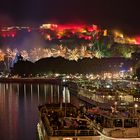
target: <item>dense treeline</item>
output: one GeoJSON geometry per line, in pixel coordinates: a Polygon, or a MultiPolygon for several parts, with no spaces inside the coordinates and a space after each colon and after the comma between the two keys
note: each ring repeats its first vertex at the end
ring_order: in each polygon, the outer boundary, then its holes
{"type": "Polygon", "coordinates": [[[88,58],[80,59],[77,61],[70,61],[61,57],[56,57],[58,58],[49,57],[51,58],[44,58],[39,60],[34,63],[27,61],[20,60],[16,63],[15,63],[11,73],[15,75],[16,74],[23,76],[23,75],[26,76],[32,75],[41,74],[47,73],[45,74],[52,73],[70,74],[83,73],[81,74],[91,73],[95,73],[95,74],[103,72],[117,72],[121,70],[126,70],[130,68],[134,63],[131,59],[127,59],[119,57],[113,58],[107,58],[99,59],[95,58],[91,59],[88,58]]]}

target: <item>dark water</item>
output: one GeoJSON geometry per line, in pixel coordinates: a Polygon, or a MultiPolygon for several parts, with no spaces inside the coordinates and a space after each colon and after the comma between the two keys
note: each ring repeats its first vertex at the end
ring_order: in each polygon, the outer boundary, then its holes
{"type": "Polygon", "coordinates": [[[70,102],[70,96],[68,91],[67,88],[61,88],[57,85],[53,85],[41,84],[42,85],[36,84],[0,84],[0,140],[36,140],[37,134],[36,126],[38,121],[38,111],[37,109],[38,105],[45,103],[58,103],[63,100],[63,102],[70,102]]]}

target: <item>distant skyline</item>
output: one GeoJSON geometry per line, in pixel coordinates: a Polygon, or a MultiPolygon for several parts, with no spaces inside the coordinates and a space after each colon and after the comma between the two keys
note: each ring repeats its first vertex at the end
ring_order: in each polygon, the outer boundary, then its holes
{"type": "Polygon", "coordinates": [[[1,0],[0,5],[0,25],[18,25],[31,24],[35,24],[50,23],[48,22],[55,23],[66,24],[70,23],[81,24],[81,23],[86,24],[96,24],[102,27],[103,28],[110,28],[117,29],[129,35],[140,35],[140,4],[139,0],[1,0]]]}

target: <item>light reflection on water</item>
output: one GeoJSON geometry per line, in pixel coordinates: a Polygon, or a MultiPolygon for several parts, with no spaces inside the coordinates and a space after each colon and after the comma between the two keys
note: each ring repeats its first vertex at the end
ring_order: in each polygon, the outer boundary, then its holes
{"type": "Polygon", "coordinates": [[[70,102],[70,95],[68,90],[69,89],[60,87],[57,85],[37,84],[0,84],[0,140],[36,140],[36,136],[37,132],[36,131],[36,127],[38,120],[38,111],[37,109],[38,105],[46,103],[58,103],[62,101],[65,102],[70,102]]]}

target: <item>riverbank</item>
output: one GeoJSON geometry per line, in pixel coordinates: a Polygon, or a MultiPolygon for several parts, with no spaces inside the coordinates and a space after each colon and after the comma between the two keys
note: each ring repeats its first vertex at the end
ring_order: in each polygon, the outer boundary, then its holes
{"type": "Polygon", "coordinates": [[[0,83],[41,83],[54,84],[58,85],[62,84],[61,79],[53,78],[48,78],[50,79],[46,78],[0,78],[0,83]]]}

